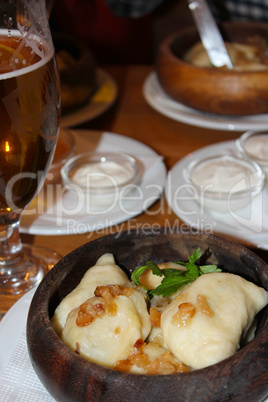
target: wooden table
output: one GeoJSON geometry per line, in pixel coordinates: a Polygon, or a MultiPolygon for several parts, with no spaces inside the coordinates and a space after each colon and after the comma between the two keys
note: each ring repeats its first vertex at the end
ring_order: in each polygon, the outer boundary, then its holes
{"type": "MultiPolygon", "coordinates": [[[[214,143],[236,139],[242,133],[236,132],[201,128],[180,123],[162,115],[148,105],[143,96],[142,89],[144,81],[153,68],[152,66],[124,66],[116,67],[103,67],[117,82],[119,94],[117,102],[108,112],[94,120],[77,127],[81,129],[108,131],[124,135],[142,141],[163,156],[167,169],[171,169],[176,162],[189,153],[207,145],[214,143]]],[[[31,243],[54,249],[63,256],[79,246],[91,240],[106,234],[116,231],[119,227],[115,227],[94,233],[77,235],[40,236],[22,235],[22,242],[31,243]]],[[[168,222],[171,227],[182,223],[170,209],[163,197],[149,209],[149,213],[145,212],[130,221],[120,225],[120,230],[142,226],[152,225],[156,223],[163,226],[168,222]]],[[[0,302],[1,312],[6,311],[18,298],[12,297],[2,300],[0,296],[0,302]]],[[[259,255],[268,263],[268,252],[260,250],[253,250],[259,255]]]]}

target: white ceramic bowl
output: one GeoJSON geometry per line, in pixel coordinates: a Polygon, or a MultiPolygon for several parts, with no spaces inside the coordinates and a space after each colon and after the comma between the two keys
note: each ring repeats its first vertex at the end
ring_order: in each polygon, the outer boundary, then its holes
{"type": "Polygon", "coordinates": [[[268,130],[266,131],[248,131],[238,138],[236,142],[237,147],[240,153],[245,157],[250,160],[252,160],[259,164],[264,171],[267,177],[268,175],[268,130]]]}
{"type": "Polygon", "coordinates": [[[200,204],[202,210],[214,210],[222,212],[235,211],[243,208],[251,202],[253,197],[262,192],[264,181],[264,175],[262,170],[258,164],[252,161],[229,155],[219,155],[202,159],[198,159],[191,162],[184,172],[185,179],[193,196],[200,204]]]}
{"type": "Polygon", "coordinates": [[[84,203],[89,211],[101,210],[104,208],[107,210],[113,208],[119,201],[128,197],[132,191],[140,184],[141,175],[141,167],[137,159],[127,153],[117,152],[98,153],[92,152],[88,152],[76,156],[72,158],[65,164],[61,170],[62,180],[66,188],[76,193],[80,204],[84,203]]]}

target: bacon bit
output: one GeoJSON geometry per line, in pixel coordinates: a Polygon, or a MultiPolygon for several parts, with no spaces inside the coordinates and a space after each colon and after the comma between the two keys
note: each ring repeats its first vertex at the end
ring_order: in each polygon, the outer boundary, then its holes
{"type": "Polygon", "coordinates": [[[137,349],[145,345],[144,341],[140,338],[135,342],[134,347],[137,349]]]}
{"type": "Polygon", "coordinates": [[[115,332],[116,335],[120,333],[121,331],[121,327],[116,327],[114,332],[115,332]]]}
{"type": "Polygon", "coordinates": [[[171,355],[169,351],[165,351],[161,356],[161,361],[159,362],[159,366],[158,371],[159,369],[160,374],[166,374],[164,375],[171,374],[172,374],[179,371],[180,372],[186,372],[187,370],[185,366],[182,363],[178,362],[174,362],[174,360],[171,355]]]}
{"type": "Polygon", "coordinates": [[[121,286],[117,285],[109,285],[105,286],[98,286],[95,291],[95,295],[103,298],[105,302],[106,306],[107,312],[110,315],[115,316],[117,312],[117,306],[115,302],[114,303],[114,298],[119,297],[117,296],[123,295],[127,297],[130,297],[132,293],[132,289],[128,287],[122,288],[121,286]]]}
{"type": "Polygon", "coordinates": [[[125,360],[119,360],[114,368],[118,371],[129,372],[134,365],[144,370],[145,374],[152,375],[160,374],[165,375],[169,374],[187,372],[187,367],[183,363],[176,361],[168,350],[163,353],[160,357],[153,360],[150,360],[148,355],[144,351],[145,345],[147,344],[143,343],[142,347],[140,347],[134,352],[125,360]]]}
{"type": "Polygon", "coordinates": [[[150,319],[151,325],[156,327],[160,327],[161,323],[161,312],[160,312],[153,307],[151,307],[149,312],[150,316],[150,319]]]}
{"type": "Polygon", "coordinates": [[[122,372],[130,372],[132,365],[130,361],[126,359],[127,360],[120,360],[116,363],[115,370],[122,372]]]}
{"type": "Polygon", "coordinates": [[[112,293],[112,289],[108,286],[98,286],[95,291],[95,296],[103,298],[106,305],[113,304],[114,302],[114,294],[112,293]]]}
{"type": "Polygon", "coordinates": [[[80,309],[77,316],[76,321],[77,326],[82,327],[89,325],[94,319],[93,315],[87,314],[85,313],[80,309]]]}
{"type": "Polygon", "coordinates": [[[102,303],[98,303],[94,305],[94,310],[96,311],[97,315],[101,315],[104,311],[104,305],[102,303]]]}
{"type": "Polygon", "coordinates": [[[174,314],[172,318],[172,324],[179,326],[184,326],[188,325],[192,317],[194,316],[195,312],[195,307],[192,303],[186,302],[185,303],[181,303],[178,307],[178,309],[177,313],[174,314]]]}
{"type": "Polygon", "coordinates": [[[167,362],[163,362],[159,368],[159,374],[167,375],[170,374],[174,374],[176,371],[176,367],[175,367],[171,364],[167,362]]]}
{"type": "Polygon", "coordinates": [[[202,314],[206,316],[210,316],[210,317],[214,315],[214,313],[209,306],[207,302],[207,300],[205,296],[201,295],[197,295],[197,305],[201,310],[202,314]]]}
{"type": "Polygon", "coordinates": [[[98,303],[94,305],[90,303],[85,302],[80,306],[77,317],[76,322],[76,324],[80,327],[86,326],[92,323],[94,319],[98,316],[100,316],[104,315],[105,311],[105,307],[102,303],[98,303]]]}
{"type": "Polygon", "coordinates": [[[117,312],[117,306],[114,300],[117,296],[124,295],[130,297],[132,293],[132,289],[128,287],[123,288],[118,285],[109,285],[105,286],[98,286],[95,290],[95,296],[103,299],[103,303],[98,303],[93,306],[90,302],[86,302],[81,305],[79,309],[78,314],[76,321],[76,324],[80,327],[86,326],[92,323],[95,318],[103,316],[107,314],[111,316],[115,316],[117,312]]]}
{"type": "Polygon", "coordinates": [[[101,297],[106,301],[104,302],[108,302],[112,299],[117,296],[124,295],[128,297],[131,296],[132,292],[132,290],[130,287],[126,287],[122,288],[121,286],[117,285],[109,285],[105,286],[97,286],[97,287],[94,293],[95,293],[96,296],[101,297]]]}

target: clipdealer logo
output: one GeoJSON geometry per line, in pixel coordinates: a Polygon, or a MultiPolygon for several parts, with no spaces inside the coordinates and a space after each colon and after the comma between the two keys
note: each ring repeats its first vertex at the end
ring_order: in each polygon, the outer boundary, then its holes
{"type": "Polygon", "coordinates": [[[93,233],[102,236],[110,234],[115,234],[119,238],[121,233],[126,231],[130,231],[137,230],[139,233],[144,231],[145,233],[149,230],[155,234],[162,232],[163,228],[169,233],[176,232],[185,233],[186,234],[200,232],[208,234],[212,234],[214,229],[213,224],[198,220],[196,224],[190,225],[190,226],[185,223],[182,223],[178,218],[171,222],[167,217],[162,224],[155,222],[140,222],[136,219],[130,219],[122,223],[116,224],[108,220],[102,224],[96,224],[91,227],[88,226],[85,222],[76,224],[74,220],[67,220],[68,230],[69,233],[83,234],[88,233],[86,238],[90,239],[93,233]]]}
{"type": "MultiPolygon", "coordinates": [[[[151,184],[142,188],[138,185],[132,185],[126,191],[115,187],[116,201],[112,200],[109,205],[99,207],[93,206],[87,197],[83,194],[83,190],[77,185],[71,189],[60,184],[48,184],[43,186],[34,203],[30,204],[24,213],[26,215],[46,214],[55,217],[57,227],[67,225],[70,232],[83,233],[90,231],[102,230],[117,224],[113,220],[113,213],[116,211],[125,215],[124,220],[131,219],[142,211],[148,216],[171,215],[173,209],[179,217],[189,216],[192,223],[188,225],[199,231],[212,230],[218,220],[228,224],[229,217],[240,225],[257,233],[261,232],[263,228],[263,192],[257,191],[248,193],[249,200],[246,208],[239,209],[233,207],[237,189],[245,188],[246,184],[241,181],[232,188],[227,195],[226,204],[227,213],[219,213],[213,214],[207,210],[205,195],[211,186],[203,187],[201,194],[202,199],[200,201],[200,194],[190,183],[185,183],[173,189],[170,175],[167,175],[166,198],[170,201],[166,203],[162,193],[162,186],[151,184]],[[99,219],[98,223],[91,224],[84,219],[85,216],[94,216],[99,219]],[[150,205],[160,198],[157,208],[149,209],[150,205]],[[67,203],[71,192],[72,202],[67,203]]],[[[12,177],[6,188],[6,197],[12,210],[17,209],[12,197],[13,187],[18,180],[27,179],[43,181],[43,173],[24,173],[12,177]]]]}

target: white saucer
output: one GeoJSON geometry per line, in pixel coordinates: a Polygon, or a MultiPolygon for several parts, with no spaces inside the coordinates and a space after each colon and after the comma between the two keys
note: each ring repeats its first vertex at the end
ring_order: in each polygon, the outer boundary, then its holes
{"type": "Polygon", "coordinates": [[[145,80],[143,88],[143,93],[146,100],[153,108],[162,114],[173,119],[190,125],[212,129],[223,130],[237,131],[258,130],[267,129],[268,123],[268,114],[255,115],[243,117],[223,116],[219,116],[205,113],[188,107],[174,100],[164,92],[158,80],[155,72],[152,72],[145,80]]]}
{"type": "Polygon", "coordinates": [[[37,288],[33,288],[20,298],[8,311],[4,316],[0,324],[0,342],[1,346],[0,361],[0,379],[17,344],[22,333],[26,328],[26,324],[28,313],[29,307],[34,293],[37,288]],[[13,335],[11,336],[7,336],[8,333],[13,335]]]}
{"type": "Polygon", "coordinates": [[[0,360],[0,402],[14,401],[41,402],[51,402],[55,400],[46,390],[40,381],[35,372],[31,363],[27,348],[26,335],[26,326],[28,311],[36,287],[28,292],[20,299],[16,302],[4,317],[0,323],[0,343],[1,347],[0,360]]]}
{"type": "Polygon", "coordinates": [[[197,158],[202,158],[225,153],[234,154],[236,151],[236,146],[234,141],[229,141],[211,145],[200,149],[190,154],[178,162],[171,170],[168,175],[165,190],[165,195],[169,205],[178,217],[191,227],[200,231],[210,233],[217,233],[241,242],[246,245],[268,250],[268,191],[267,184],[263,191],[260,195],[253,198],[250,206],[242,210],[223,213],[212,211],[204,211],[193,197],[189,195],[183,175],[184,169],[188,166],[190,162],[197,158]]]}
{"type": "MultiPolygon", "coordinates": [[[[131,138],[116,134],[107,132],[103,133],[86,130],[77,130],[72,132],[76,141],[76,153],[86,152],[87,151],[109,152],[118,151],[127,152],[137,157],[143,167],[143,173],[141,182],[138,188],[132,193],[130,198],[108,210],[97,211],[89,211],[85,208],[80,208],[77,204],[77,197],[72,192],[64,190],[61,183],[55,184],[49,184],[43,188],[39,194],[26,210],[23,215],[20,230],[22,233],[46,235],[79,234],[98,230],[102,230],[113,225],[117,225],[134,217],[150,207],[161,195],[165,186],[166,170],[162,157],[149,147],[142,143],[131,138]]],[[[120,231],[120,226],[116,228],[120,231]]]]}
{"type": "Polygon", "coordinates": [[[71,113],[61,116],[61,127],[65,128],[75,126],[91,120],[97,117],[102,114],[109,109],[117,98],[117,86],[115,82],[111,76],[107,73],[101,69],[97,69],[97,75],[98,89],[94,95],[89,99],[87,103],[80,108],[71,113]]]}

